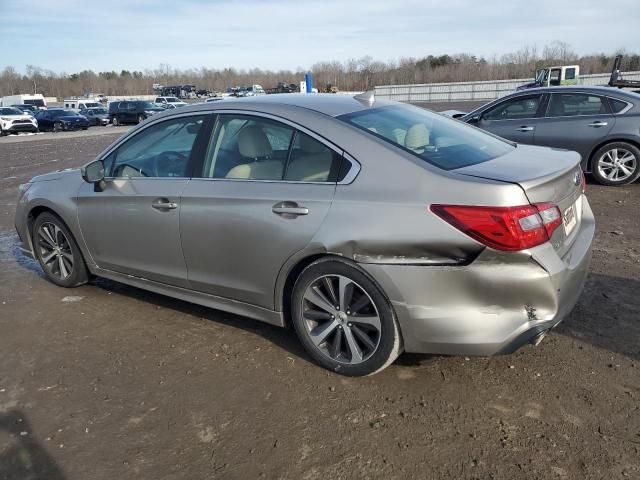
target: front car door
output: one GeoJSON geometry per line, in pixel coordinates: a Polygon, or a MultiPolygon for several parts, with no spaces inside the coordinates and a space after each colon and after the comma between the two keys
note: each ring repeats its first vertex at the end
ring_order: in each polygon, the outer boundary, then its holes
{"type": "Polygon", "coordinates": [[[609,103],[605,97],[588,93],[567,91],[560,93],[552,93],[545,112],[543,120],[537,125],[535,135],[535,144],[545,146],[563,148],[576,151],[582,155],[584,165],[588,160],[594,147],[603,141],[615,124],[615,116],[609,111],[609,103]]]}
{"type": "Polygon", "coordinates": [[[287,259],[307,246],[322,224],[333,198],[343,152],[312,134],[265,116],[224,113],[219,116],[199,178],[193,178],[183,193],[181,215],[181,226],[183,249],[192,288],[221,297],[228,298],[270,309],[274,309],[274,291],[277,275],[287,259]]]}
{"type": "Polygon", "coordinates": [[[496,104],[483,111],[477,121],[476,125],[480,128],[512,141],[525,144],[534,144],[534,135],[539,122],[538,116],[541,111],[544,98],[542,94],[530,94],[510,98],[496,104]]]}
{"type": "Polygon", "coordinates": [[[91,183],[83,185],[78,196],[78,214],[83,237],[96,264],[101,268],[177,286],[187,287],[188,283],[180,236],[180,196],[190,180],[191,166],[202,154],[199,141],[206,147],[209,126],[206,122],[206,115],[189,114],[156,122],[139,131],[119,145],[104,158],[106,172],[110,172],[102,191],[97,191],[91,183]]]}

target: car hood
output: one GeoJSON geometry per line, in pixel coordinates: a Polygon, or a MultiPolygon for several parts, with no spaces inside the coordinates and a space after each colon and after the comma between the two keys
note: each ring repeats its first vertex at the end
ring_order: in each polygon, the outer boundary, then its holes
{"type": "Polygon", "coordinates": [[[65,176],[68,176],[76,174],[80,177],[80,168],[67,168],[69,169],[64,169],[51,172],[33,177],[28,183],[34,183],[39,182],[56,180],[65,176]]]}
{"type": "Polygon", "coordinates": [[[75,115],[67,115],[63,116],[60,116],[55,118],[54,120],[74,121],[81,120],[85,120],[87,119],[83,116],[75,115]]]}
{"type": "Polygon", "coordinates": [[[12,119],[10,120],[31,120],[32,118],[32,116],[27,114],[23,114],[19,115],[0,115],[0,117],[12,119]]]}

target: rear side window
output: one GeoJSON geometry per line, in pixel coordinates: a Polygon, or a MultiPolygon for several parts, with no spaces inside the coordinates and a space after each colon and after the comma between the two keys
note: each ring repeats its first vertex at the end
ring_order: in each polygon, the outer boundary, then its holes
{"type": "Polygon", "coordinates": [[[567,80],[571,80],[575,79],[575,68],[567,68],[565,72],[565,79],[567,80]]]}
{"type": "Polygon", "coordinates": [[[519,97],[502,102],[488,110],[482,114],[482,119],[487,120],[513,120],[531,118],[535,117],[541,100],[541,95],[531,95],[533,96],[519,97]]]}
{"type": "Polygon", "coordinates": [[[398,147],[429,163],[446,170],[450,170],[484,162],[503,155],[513,150],[513,146],[507,142],[463,123],[417,107],[406,105],[394,105],[356,112],[338,117],[339,119],[355,126],[366,132],[398,147]]]}
{"type": "Polygon", "coordinates": [[[557,93],[551,95],[551,99],[547,108],[546,117],[574,116],[585,115],[594,115],[607,113],[607,109],[602,97],[593,95],[578,93],[557,93]]]}
{"type": "Polygon", "coordinates": [[[621,100],[616,99],[612,98],[609,98],[609,100],[613,113],[618,113],[625,109],[628,105],[628,103],[621,100]]]}
{"type": "Polygon", "coordinates": [[[338,176],[342,159],[341,155],[314,138],[289,126],[270,119],[244,115],[221,115],[212,138],[203,168],[202,177],[209,178],[244,180],[298,181],[305,182],[335,182],[338,176]]]}

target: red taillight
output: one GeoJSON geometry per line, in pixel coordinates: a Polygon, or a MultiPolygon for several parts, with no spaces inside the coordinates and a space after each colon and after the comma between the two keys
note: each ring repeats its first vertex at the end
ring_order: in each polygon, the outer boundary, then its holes
{"type": "Polygon", "coordinates": [[[549,240],[554,231],[562,222],[560,211],[557,206],[549,203],[508,207],[469,206],[457,205],[431,205],[430,209],[437,215],[458,229],[481,243],[497,250],[514,251],[530,248],[541,244],[549,240]]]}
{"type": "Polygon", "coordinates": [[[586,177],[584,173],[584,172],[581,171],[581,183],[582,193],[585,193],[586,191],[586,177]]]}

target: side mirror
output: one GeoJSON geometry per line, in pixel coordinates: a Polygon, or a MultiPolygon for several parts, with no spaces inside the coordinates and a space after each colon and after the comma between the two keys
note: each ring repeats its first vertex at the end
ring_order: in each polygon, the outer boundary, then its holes
{"type": "Polygon", "coordinates": [[[468,119],[467,122],[469,124],[475,125],[475,124],[479,123],[479,122],[481,118],[481,114],[476,114],[468,119]]]}
{"type": "Polygon", "coordinates": [[[82,167],[81,172],[82,177],[86,182],[95,184],[100,182],[104,180],[105,174],[104,168],[104,164],[102,160],[96,160],[82,167]]]}

